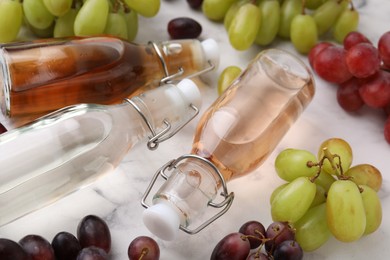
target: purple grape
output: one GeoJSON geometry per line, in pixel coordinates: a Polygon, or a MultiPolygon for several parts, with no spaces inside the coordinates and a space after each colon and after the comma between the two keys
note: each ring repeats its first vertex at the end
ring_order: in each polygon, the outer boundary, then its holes
{"type": "Polygon", "coordinates": [[[128,251],[128,256],[130,260],[136,260],[140,259],[145,260],[158,260],[160,257],[160,250],[158,245],[156,241],[153,239],[147,236],[140,236],[136,238],[129,244],[128,251]]]}
{"type": "Polygon", "coordinates": [[[0,238],[0,259],[3,260],[13,260],[17,259],[24,260],[28,260],[29,258],[28,254],[25,252],[21,245],[12,240],[3,238],[0,238]]]}
{"type": "Polygon", "coordinates": [[[51,243],[54,250],[55,254],[57,260],[74,260],[76,259],[79,252],[80,252],[81,248],[80,244],[78,240],[73,234],[66,232],[59,232],[53,239],[51,243]]]}
{"type": "Polygon", "coordinates": [[[260,240],[265,238],[265,227],[260,222],[256,221],[252,220],[254,221],[249,221],[245,223],[240,227],[239,232],[245,235],[257,237],[258,238],[248,237],[250,244],[251,249],[257,248],[258,247],[262,244],[262,240],[260,240]]]}
{"type": "Polygon", "coordinates": [[[250,252],[250,244],[248,239],[242,233],[237,232],[231,233],[226,236],[221,240],[218,243],[215,247],[212,253],[210,260],[245,260],[248,256],[250,252]]]}
{"type": "Polygon", "coordinates": [[[274,260],[299,260],[303,259],[303,251],[299,244],[296,241],[292,240],[285,240],[276,247],[273,254],[274,260]]]}
{"type": "Polygon", "coordinates": [[[203,0],[187,0],[187,2],[191,8],[195,9],[200,8],[203,2],[203,0]]]}
{"type": "Polygon", "coordinates": [[[22,238],[19,242],[19,243],[27,254],[29,255],[32,260],[55,260],[55,256],[54,251],[49,241],[48,241],[44,238],[38,235],[26,235],[26,236],[22,238]]]}
{"type": "Polygon", "coordinates": [[[77,228],[77,237],[79,241],[82,248],[90,247],[91,246],[95,246],[104,249],[108,254],[111,248],[111,236],[110,231],[105,221],[97,216],[93,215],[88,215],[83,218],[80,222],[77,228]]]}
{"type": "Polygon", "coordinates": [[[273,252],[274,249],[281,243],[286,240],[294,240],[295,238],[295,234],[293,230],[288,224],[289,223],[281,222],[272,222],[268,227],[266,231],[266,237],[270,239],[272,239],[265,243],[265,248],[267,252],[273,252]]]}
{"type": "Polygon", "coordinates": [[[104,249],[98,247],[92,246],[84,248],[78,253],[77,260],[108,260],[108,255],[104,249]]]}
{"type": "Polygon", "coordinates": [[[0,134],[7,132],[7,130],[0,122],[0,134]]]}
{"type": "Polygon", "coordinates": [[[187,17],[178,17],[180,18],[176,18],[169,21],[167,28],[169,34],[172,39],[189,39],[196,38],[200,35],[202,31],[202,27],[201,26],[198,22],[191,18],[187,17]]]}

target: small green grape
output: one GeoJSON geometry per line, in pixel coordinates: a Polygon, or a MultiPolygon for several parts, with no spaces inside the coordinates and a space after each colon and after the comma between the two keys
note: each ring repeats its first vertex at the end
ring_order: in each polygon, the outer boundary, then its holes
{"type": "Polygon", "coordinates": [[[226,30],[228,30],[233,19],[239,8],[243,5],[247,3],[249,3],[250,0],[241,0],[232,4],[229,8],[224,17],[224,26],[226,30]]]}
{"type": "Polygon", "coordinates": [[[223,70],[218,79],[218,86],[217,91],[218,89],[218,94],[221,95],[230,85],[241,73],[242,72],[241,68],[240,68],[236,66],[228,66],[223,70]]]}
{"type": "Polygon", "coordinates": [[[43,0],[43,2],[48,11],[55,16],[59,17],[65,15],[71,8],[73,0],[43,0]]]}
{"type": "Polygon", "coordinates": [[[345,7],[346,1],[342,1],[341,4],[339,1],[335,0],[329,0],[325,2],[322,5],[316,9],[312,15],[314,19],[317,26],[317,29],[318,35],[322,35],[329,31],[330,29],[335,23],[337,19],[345,7]]]}
{"type": "Polygon", "coordinates": [[[159,11],[161,3],[161,0],[124,0],[129,7],[133,10],[134,10],[139,14],[145,17],[154,17],[159,11]]]}
{"type": "Polygon", "coordinates": [[[359,22],[359,13],[355,10],[348,9],[343,12],[342,12],[335,23],[333,30],[333,36],[336,41],[340,43],[343,43],[345,36],[349,33],[356,30],[358,26],[359,22]]]}
{"type": "Polygon", "coordinates": [[[107,20],[106,26],[104,32],[106,34],[122,38],[123,39],[128,39],[127,23],[124,15],[120,13],[109,13],[107,20]]]}
{"type": "Polygon", "coordinates": [[[262,1],[259,3],[259,7],[261,14],[262,21],[255,40],[255,43],[262,46],[269,45],[275,38],[278,33],[280,21],[280,5],[279,1],[275,0],[268,1],[262,1]]]}
{"type": "Polygon", "coordinates": [[[124,14],[125,16],[126,21],[127,25],[127,31],[128,39],[129,41],[133,41],[136,37],[138,32],[139,23],[138,22],[138,15],[136,11],[132,10],[129,12],[124,14]]]}
{"type": "Polygon", "coordinates": [[[29,24],[34,27],[38,29],[45,29],[51,26],[54,21],[55,16],[49,12],[43,2],[43,0],[24,0],[22,4],[23,5],[23,9],[24,15],[29,24]]]}
{"type": "Polygon", "coordinates": [[[318,36],[316,24],[314,19],[312,16],[305,14],[299,14],[293,18],[291,24],[290,35],[291,41],[296,49],[303,54],[308,54],[313,47],[317,44],[318,40],[318,36]]]}
{"type": "Polygon", "coordinates": [[[82,6],[76,16],[74,23],[74,29],[75,35],[80,36],[84,36],[102,34],[106,26],[109,9],[109,5],[107,0],[87,0],[82,6]]]}
{"type": "Polygon", "coordinates": [[[54,37],[58,38],[63,37],[67,37],[74,36],[74,22],[78,11],[75,9],[71,9],[64,15],[58,18],[57,19],[54,27],[54,31],[53,33],[54,37]]]}
{"type": "Polygon", "coordinates": [[[300,0],[284,0],[281,6],[280,13],[280,20],[278,32],[278,35],[283,38],[289,39],[290,37],[290,32],[291,22],[293,18],[297,15],[301,13],[302,7],[302,1],[300,0]]]}
{"type": "Polygon", "coordinates": [[[203,13],[208,19],[216,21],[222,21],[224,18],[230,7],[233,3],[237,1],[238,0],[204,0],[202,4],[202,9],[203,13]]]}
{"type": "Polygon", "coordinates": [[[17,1],[6,0],[2,0],[0,3],[0,42],[3,43],[10,42],[15,40],[20,30],[22,24],[23,18],[23,14],[22,5],[17,1]]]}

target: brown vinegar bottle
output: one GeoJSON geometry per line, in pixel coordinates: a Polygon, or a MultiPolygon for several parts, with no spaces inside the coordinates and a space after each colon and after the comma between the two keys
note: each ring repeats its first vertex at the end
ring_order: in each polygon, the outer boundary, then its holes
{"type": "Polygon", "coordinates": [[[2,45],[0,49],[0,85],[0,100],[3,112],[6,116],[11,117],[40,114],[55,110],[72,104],[85,103],[112,104],[121,103],[123,99],[136,95],[148,89],[156,87],[161,83],[173,79],[177,80],[190,77],[211,70],[218,65],[219,58],[216,41],[209,39],[201,42],[195,39],[167,41],[158,43],[138,44],[125,41],[114,37],[100,36],[86,38],[78,37],[66,39],[50,39],[2,45]]]}
{"type": "Polygon", "coordinates": [[[200,119],[196,129],[190,154],[182,156],[169,162],[157,171],[142,200],[142,205],[147,208],[144,212],[143,217],[144,223],[151,232],[165,240],[174,240],[179,229],[194,235],[215,220],[228,210],[233,200],[234,194],[228,192],[226,183],[231,180],[251,173],[265,161],[292,125],[304,110],[313,98],[315,91],[312,73],[303,62],[287,52],[275,49],[270,49],[259,53],[242,73],[207,110],[200,119]],[[160,175],[166,180],[153,196],[150,207],[146,200],[155,182],[160,175]],[[207,221],[200,221],[209,207],[221,209],[207,221]],[[216,197],[221,194],[221,198],[216,197]]]}

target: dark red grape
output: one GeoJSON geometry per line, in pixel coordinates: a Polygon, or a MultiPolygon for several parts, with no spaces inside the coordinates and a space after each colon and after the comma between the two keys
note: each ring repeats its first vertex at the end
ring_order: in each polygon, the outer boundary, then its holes
{"type": "Polygon", "coordinates": [[[252,253],[248,256],[246,260],[270,260],[270,257],[267,255],[263,253],[259,252],[254,252],[252,253]]]}
{"type": "Polygon", "coordinates": [[[389,115],[385,123],[384,130],[384,136],[386,141],[390,144],[390,117],[389,115]]]}
{"type": "Polygon", "coordinates": [[[187,0],[187,2],[191,8],[195,9],[200,8],[203,2],[203,0],[187,0]]]}
{"type": "Polygon", "coordinates": [[[364,106],[364,102],[361,97],[359,93],[360,81],[356,78],[354,77],[347,81],[348,82],[341,83],[337,90],[337,100],[339,104],[345,111],[352,112],[357,111],[362,107],[364,106]]]}
{"type": "Polygon", "coordinates": [[[248,237],[250,244],[251,249],[257,248],[261,245],[262,241],[263,240],[260,240],[265,238],[265,228],[260,222],[256,221],[252,220],[254,221],[249,221],[245,223],[240,227],[239,232],[245,235],[253,236],[258,238],[248,237]]]}
{"type": "Polygon", "coordinates": [[[168,23],[168,27],[167,29],[169,34],[172,39],[189,39],[196,38],[200,35],[202,31],[202,27],[201,26],[198,22],[191,18],[187,17],[181,17],[173,19],[168,23]]]}
{"type": "Polygon", "coordinates": [[[215,247],[212,253],[210,260],[245,260],[248,256],[250,252],[250,244],[248,239],[241,233],[235,232],[236,233],[231,233],[226,236],[221,240],[218,243],[215,247]]]}
{"type": "Polygon", "coordinates": [[[38,235],[27,235],[18,242],[27,253],[30,257],[33,260],[55,260],[55,256],[54,251],[49,241],[48,241],[44,238],[38,235]]]}
{"type": "Polygon", "coordinates": [[[0,134],[5,133],[7,130],[0,122],[0,134]]]}
{"type": "Polygon", "coordinates": [[[371,42],[366,36],[359,32],[355,31],[348,33],[344,39],[343,43],[344,49],[348,50],[353,46],[359,43],[367,43],[372,44],[371,42]]]}
{"type": "Polygon", "coordinates": [[[313,69],[314,63],[314,61],[319,52],[320,52],[326,48],[330,46],[333,46],[333,44],[329,42],[321,42],[317,44],[310,50],[308,57],[309,63],[313,69]]]}
{"type": "Polygon", "coordinates": [[[296,241],[292,240],[286,240],[277,246],[273,254],[274,260],[299,260],[303,259],[303,251],[299,244],[296,241]]]}
{"type": "Polygon", "coordinates": [[[156,241],[150,237],[146,236],[140,236],[136,238],[129,244],[128,251],[128,256],[130,260],[136,260],[140,259],[145,260],[158,260],[160,256],[160,250],[158,245],[156,241]]]}
{"type": "Polygon", "coordinates": [[[78,253],[77,260],[108,260],[108,255],[104,249],[98,247],[92,246],[84,248],[78,253]]]}
{"type": "Polygon", "coordinates": [[[28,260],[29,256],[19,244],[12,240],[3,238],[0,238],[0,259],[3,260],[16,260],[14,259],[23,260],[28,260]]]}
{"type": "Polygon", "coordinates": [[[390,103],[390,73],[381,70],[377,73],[367,79],[361,81],[361,84],[359,89],[359,93],[362,99],[368,106],[376,108],[383,108],[390,103]]]}
{"type": "Polygon", "coordinates": [[[281,222],[272,222],[267,228],[266,233],[266,237],[270,239],[272,239],[265,243],[265,248],[267,252],[273,252],[274,249],[280,244],[284,241],[289,240],[294,240],[295,238],[295,234],[293,230],[288,224],[289,223],[281,222]]]}
{"type": "Polygon", "coordinates": [[[390,31],[383,33],[378,42],[378,49],[380,56],[386,67],[390,67],[390,31]]]}
{"type": "Polygon", "coordinates": [[[73,234],[66,232],[60,232],[53,238],[52,243],[51,243],[57,260],[74,260],[76,259],[79,252],[80,252],[81,248],[80,244],[78,240],[73,234]]]}
{"type": "Polygon", "coordinates": [[[77,237],[79,241],[82,248],[94,246],[104,249],[108,254],[111,247],[111,236],[110,231],[105,221],[97,216],[93,215],[88,215],[83,218],[80,222],[77,228],[77,237]]]}
{"type": "Polygon", "coordinates": [[[346,51],[342,48],[338,46],[329,46],[318,53],[315,58],[313,66],[315,71],[320,77],[329,82],[336,83],[341,83],[346,81],[352,77],[352,75],[349,71],[345,61],[346,51]]]}
{"type": "Polygon", "coordinates": [[[381,62],[378,51],[372,44],[366,43],[358,43],[350,48],[346,53],[345,57],[347,66],[352,75],[358,78],[366,78],[374,74],[379,71],[381,62]]]}

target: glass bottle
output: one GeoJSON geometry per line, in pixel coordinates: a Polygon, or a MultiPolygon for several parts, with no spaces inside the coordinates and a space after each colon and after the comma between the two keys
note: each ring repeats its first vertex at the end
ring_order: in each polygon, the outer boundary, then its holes
{"type": "Polygon", "coordinates": [[[242,73],[208,109],[202,116],[196,129],[191,152],[167,163],[155,175],[142,200],[142,204],[146,209],[143,215],[144,223],[151,232],[163,239],[170,240],[174,239],[179,229],[191,234],[197,233],[228,210],[233,200],[234,194],[227,191],[226,182],[252,172],[262,164],[312,99],[315,91],[313,77],[307,66],[293,55],[281,50],[271,49],[262,52],[254,59],[242,73]],[[208,206],[223,209],[196,228],[190,228],[199,221],[201,215],[206,216],[205,211],[208,206]],[[165,181],[151,199],[152,206],[146,201],[159,175],[164,177],[165,181]],[[220,189],[223,198],[216,198],[220,189]],[[170,174],[165,173],[170,170],[170,174]]]}
{"type": "Polygon", "coordinates": [[[81,103],[113,104],[122,102],[124,98],[136,95],[145,90],[158,86],[160,82],[164,83],[173,79],[177,80],[200,74],[211,70],[218,65],[219,57],[217,43],[212,39],[208,39],[201,42],[195,39],[176,40],[144,44],[131,43],[114,37],[98,36],[85,38],[79,37],[63,39],[47,39],[28,42],[4,44],[0,49],[0,85],[0,100],[3,113],[9,117],[46,113],[66,106],[81,103]]]}
{"type": "Polygon", "coordinates": [[[198,113],[201,99],[199,90],[194,82],[189,79],[184,79],[176,85],[167,84],[153,90],[149,90],[122,103],[113,105],[81,104],[71,106],[58,110],[39,119],[28,125],[5,132],[0,138],[0,226],[12,221],[26,214],[49,204],[113,171],[121,161],[126,154],[136,143],[149,137],[148,144],[149,149],[154,150],[160,142],[169,138],[178,131],[198,113]]]}

